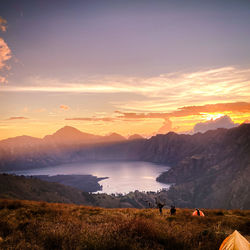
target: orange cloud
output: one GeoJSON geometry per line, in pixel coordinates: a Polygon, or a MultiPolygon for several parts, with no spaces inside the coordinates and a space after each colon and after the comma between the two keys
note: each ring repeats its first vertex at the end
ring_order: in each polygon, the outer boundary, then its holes
{"type": "MultiPolygon", "coordinates": [[[[236,123],[242,123],[243,118],[247,119],[250,115],[250,103],[246,102],[236,102],[234,103],[225,103],[211,104],[196,106],[188,106],[182,107],[176,110],[171,112],[145,113],[137,113],[129,112],[115,111],[116,116],[104,117],[79,117],[67,118],[64,120],[77,121],[91,121],[95,122],[100,121],[105,122],[134,122],[138,126],[139,122],[151,124],[150,126],[154,124],[161,124],[161,127],[155,131],[158,133],[164,134],[170,131],[181,132],[186,131],[190,131],[196,123],[198,123],[203,120],[207,118],[207,114],[222,113],[221,116],[229,115],[233,118],[236,123]],[[174,126],[171,124],[174,123],[174,126]]],[[[225,118],[218,121],[221,121],[227,122],[225,118]]],[[[209,122],[208,126],[209,125],[213,126],[209,122]]],[[[144,125],[139,125],[143,127],[144,129],[144,125]]]]}
{"type": "Polygon", "coordinates": [[[46,109],[44,108],[39,108],[41,109],[36,109],[35,112],[37,113],[41,113],[46,111],[46,109]]]}
{"type": "Polygon", "coordinates": [[[11,51],[7,44],[5,42],[1,37],[0,40],[0,69],[6,66],[5,62],[11,58],[11,51]]]}
{"type": "Polygon", "coordinates": [[[102,118],[92,117],[81,117],[77,118],[67,118],[64,120],[68,120],[81,121],[99,121],[112,122],[116,119],[115,118],[107,117],[102,118]]]}
{"type": "Polygon", "coordinates": [[[2,76],[0,76],[0,83],[6,83],[7,81],[6,77],[2,76]]]}
{"type": "Polygon", "coordinates": [[[234,112],[246,113],[250,112],[250,103],[246,102],[235,102],[233,103],[226,103],[210,104],[199,106],[191,106],[183,107],[171,113],[172,115],[177,117],[180,116],[194,115],[198,115],[204,112],[204,113],[223,112],[229,111],[234,112]]]}
{"type": "Polygon", "coordinates": [[[4,32],[7,30],[7,22],[4,18],[0,17],[0,29],[3,33],[4,32]]]}
{"type": "Polygon", "coordinates": [[[11,117],[6,120],[25,120],[30,118],[24,117],[11,117]]]}
{"type": "Polygon", "coordinates": [[[169,119],[165,119],[165,121],[162,127],[161,126],[157,133],[160,134],[165,134],[170,131],[172,130],[172,123],[169,119]]]}
{"type": "Polygon", "coordinates": [[[212,69],[193,72],[181,72],[162,74],[158,76],[150,77],[107,76],[85,77],[68,83],[58,79],[45,79],[38,77],[28,79],[26,86],[8,86],[4,91],[30,91],[53,92],[88,93],[104,93],[102,94],[118,93],[125,95],[129,93],[143,97],[143,98],[128,102],[123,100],[117,101],[112,101],[112,105],[118,109],[129,110],[139,110],[143,112],[147,111],[152,112],[161,112],[168,111],[179,106],[190,105],[197,105],[211,103],[216,103],[220,101],[228,102],[228,100],[235,101],[245,101],[249,100],[250,80],[250,68],[223,67],[223,68],[212,69]]]}
{"type": "MultiPolygon", "coordinates": [[[[3,68],[9,69],[6,64],[6,60],[7,62],[11,57],[11,51],[7,44],[6,43],[3,38],[0,37],[0,70],[5,69],[3,68]]],[[[7,21],[1,17],[0,18],[0,31],[5,32],[7,29],[7,21]]],[[[6,77],[4,75],[0,75],[0,83],[6,83],[7,81],[6,77]]]]}
{"type": "Polygon", "coordinates": [[[60,109],[65,110],[69,110],[71,108],[69,106],[65,105],[60,105],[60,109]]]}
{"type": "Polygon", "coordinates": [[[114,112],[119,114],[121,115],[117,117],[131,119],[146,118],[155,119],[153,118],[160,119],[164,119],[172,117],[183,117],[193,115],[202,115],[202,113],[227,112],[226,111],[245,113],[250,113],[250,103],[246,102],[237,102],[233,103],[226,103],[210,104],[198,106],[187,106],[179,108],[175,111],[171,112],[153,113],[140,113],[126,112],[116,111],[114,112]]]}

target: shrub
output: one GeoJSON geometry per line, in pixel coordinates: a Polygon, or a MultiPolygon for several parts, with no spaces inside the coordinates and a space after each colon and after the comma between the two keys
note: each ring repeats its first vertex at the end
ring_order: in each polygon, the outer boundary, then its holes
{"type": "Polygon", "coordinates": [[[8,205],[7,203],[7,208],[11,210],[14,210],[19,208],[22,207],[22,203],[19,201],[14,201],[10,202],[8,205]]]}
{"type": "Polygon", "coordinates": [[[0,235],[4,237],[4,238],[6,237],[13,232],[12,228],[8,222],[6,221],[1,221],[0,219],[0,235]]]}

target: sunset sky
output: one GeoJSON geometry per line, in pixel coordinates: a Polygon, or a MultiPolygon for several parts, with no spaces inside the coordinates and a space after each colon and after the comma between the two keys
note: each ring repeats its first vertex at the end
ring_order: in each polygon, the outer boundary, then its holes
{"type": "Polygon", "coordinates": [[[73,126],[85,132],[104,135],[112,132],[116,132],[126,136],[136,133],[146,136],[173,131],[180,133],[197,132],[199,126],[211,126],[218,121],[225,127],[232,127],[244,122],[250,122],[250,1],[237,0],[212,1],[104,0],[76,1],[55,0],[51,1],[41,0],[25,1],[19,0],[1,1],[0,19],[0,139],[22,135],[41,137],[54,132],[65,125],[73,126]]]}

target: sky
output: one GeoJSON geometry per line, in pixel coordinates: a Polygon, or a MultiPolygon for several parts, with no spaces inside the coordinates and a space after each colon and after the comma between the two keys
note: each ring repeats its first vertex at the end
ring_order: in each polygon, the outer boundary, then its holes
{"type": "Polygon", "coordinates": [[[173,131],[179,133],[204,132],[208,128],[219,126],[230,128],[250,120],[250,1],[234,1],[228,0],[212,1],[108,0],[75,1],[57,0],[50,1],[42,0],[23,1],[19,0],[1,1],[0,19],[0,139],[24,135],[39,137],[51,134],[66,125],[75,127],[85,132],[103,135],[115,132],[126,136],[136,133],[146,136],[173,131]]]}

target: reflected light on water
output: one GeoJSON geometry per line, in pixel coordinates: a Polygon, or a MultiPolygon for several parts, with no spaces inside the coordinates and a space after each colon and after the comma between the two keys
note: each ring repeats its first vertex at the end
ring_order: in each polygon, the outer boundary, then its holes
{"type": "Polygon", "coordinates": [[[116,193],[126,193],[137,190],[142,191],[157,191],[163,188],[168,188],[169,185],[157,182],[156,179],[162,172],[167,171],[169,167],[152,163],[146,162],[92,162],[90,163],[75,163],[58,165],[58,166],[35,169],[20,171],[15,171],[14,174],[25,175],[51,175],[49,176],[58,175],[91,175],[99,177],[108,177],[108,179],[103,180],[98,183],[104,188],[100,192],[109,193],[107,194],[116,193]]]}

